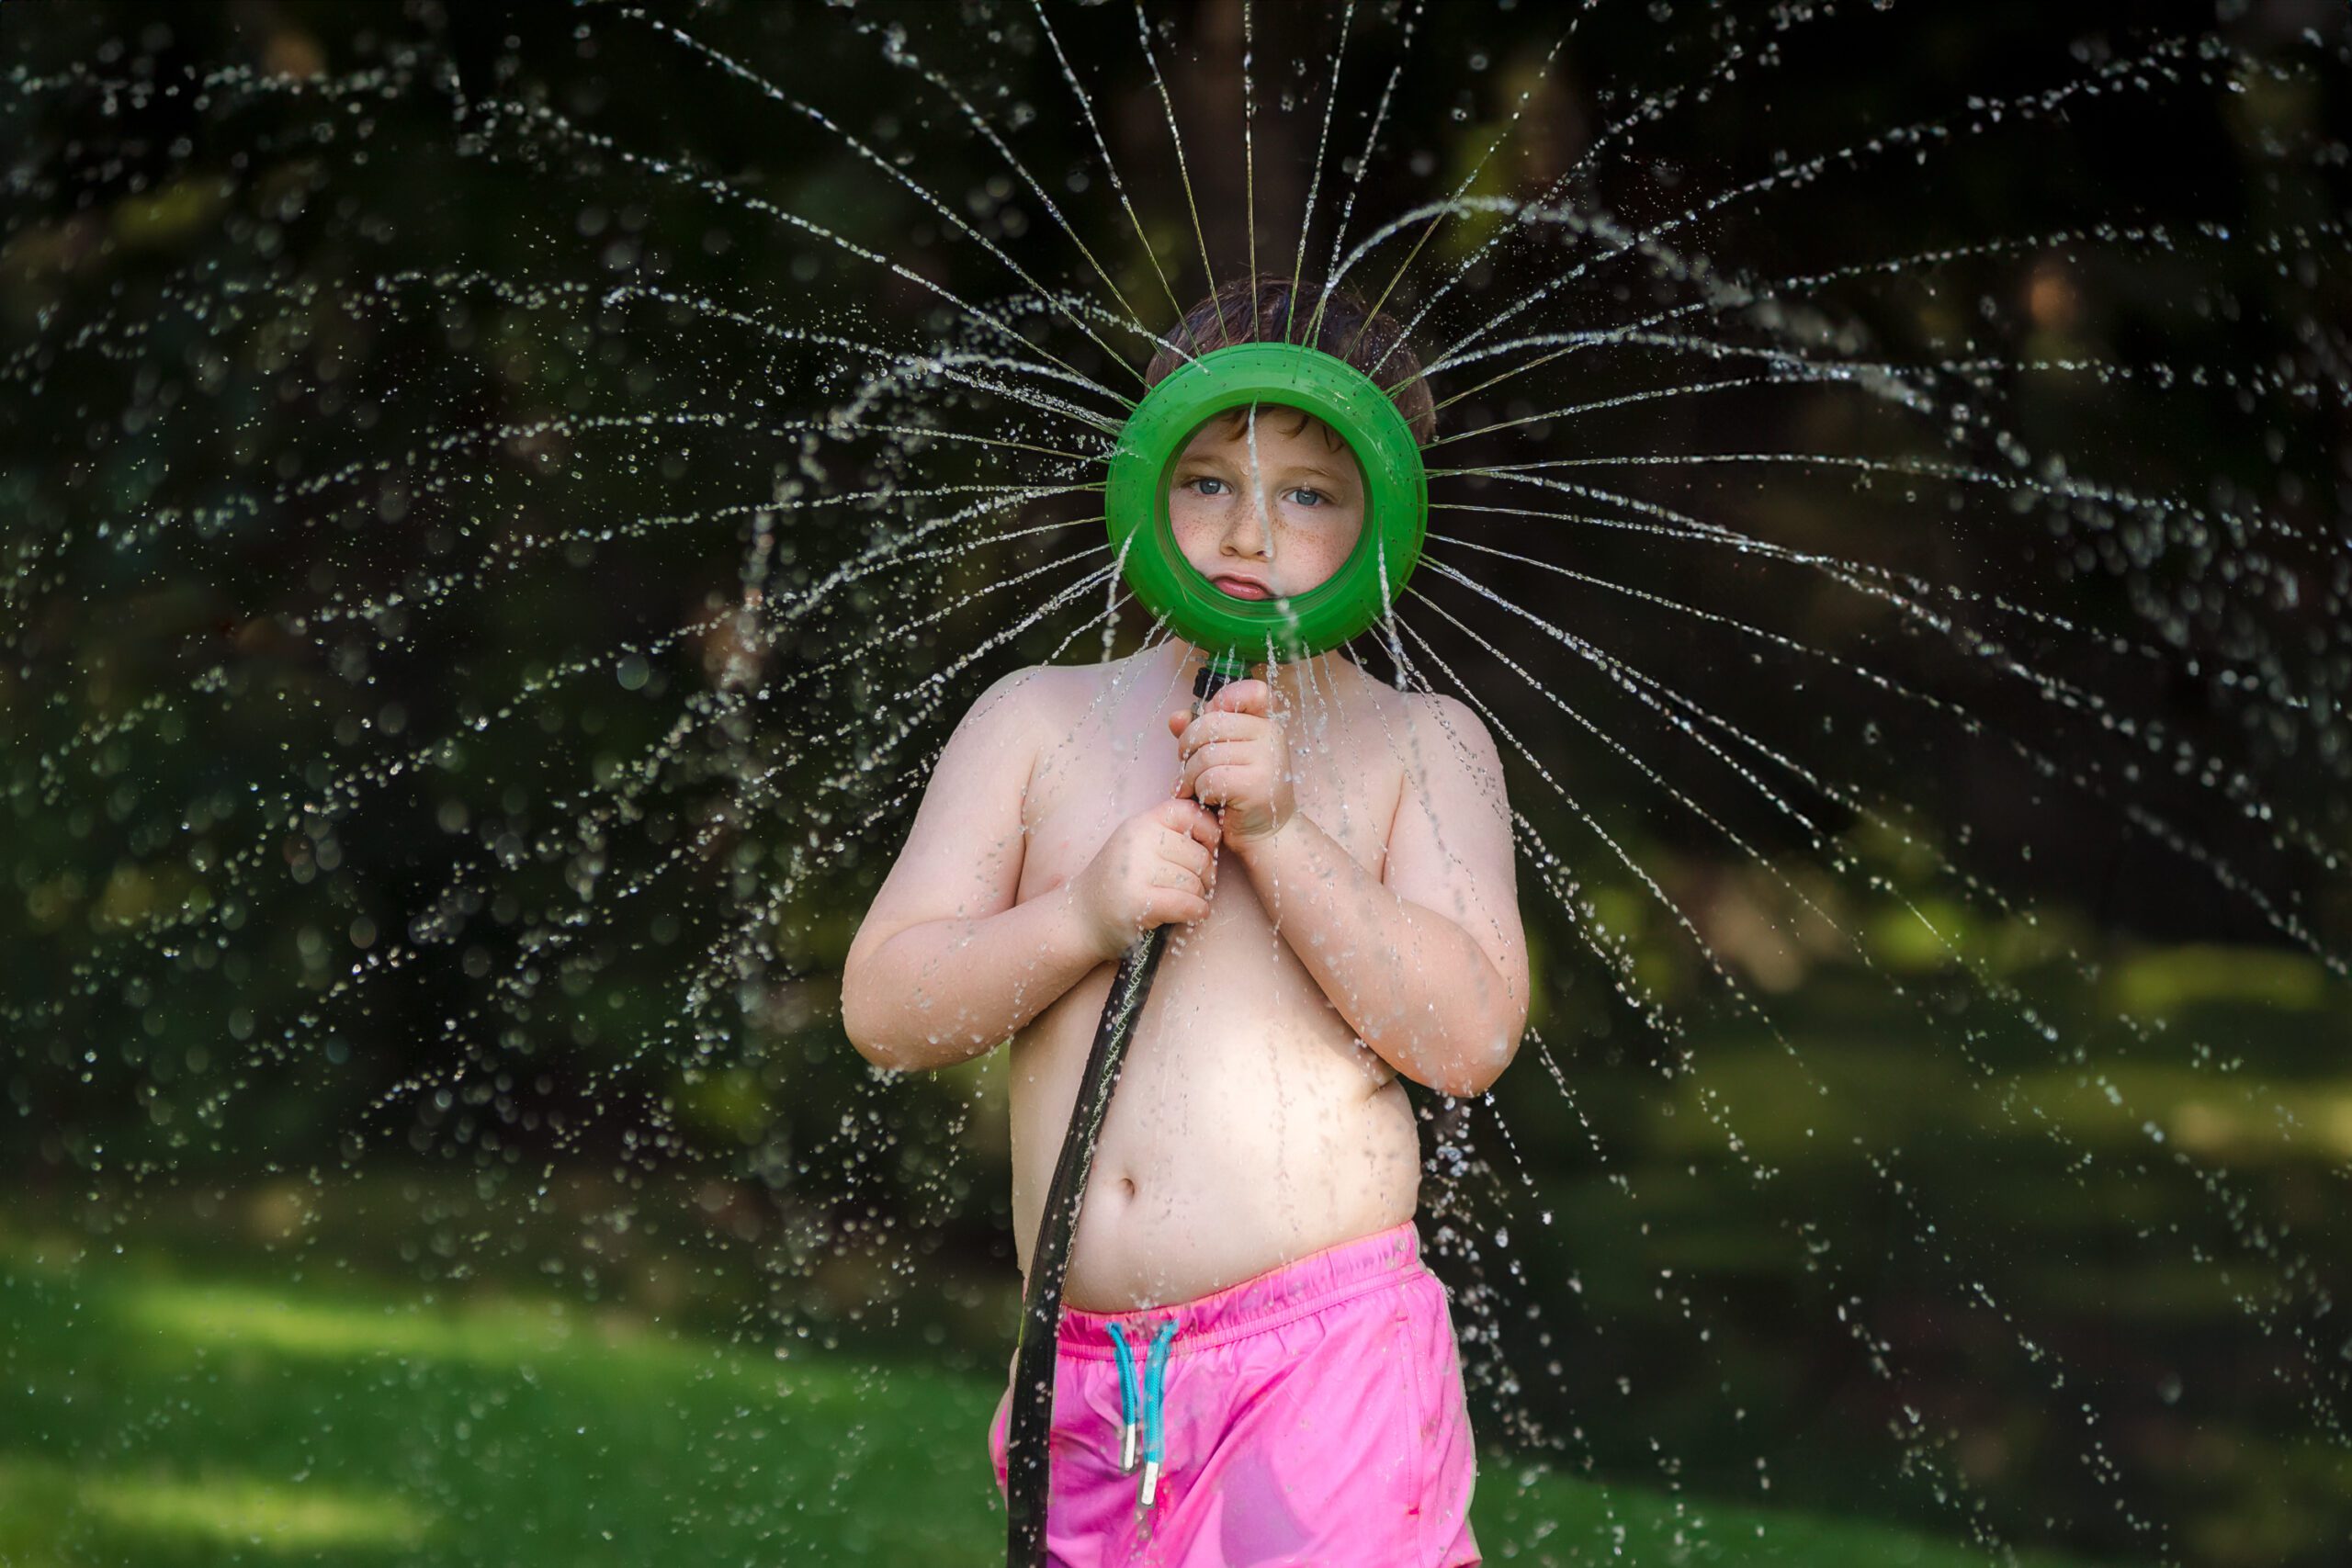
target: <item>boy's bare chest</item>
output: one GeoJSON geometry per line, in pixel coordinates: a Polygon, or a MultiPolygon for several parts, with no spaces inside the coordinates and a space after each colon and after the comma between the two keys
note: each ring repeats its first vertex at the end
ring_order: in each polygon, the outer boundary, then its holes
{"type": "MultiPolygon", "coordinates": [[[[1087,866],[1116,825],[1167,798],[1180,774],[1178,745],[1162,717],[1183,699],[1156,692],[1127,700],[1097,692],[1070,704],[1056,731],[1042,742],[1023,805],[1025,847],[1016,901],[1022,903],[1071,878],[1087,866]]],[[[1284,726],[1296,807],[1376,877],[1384,871],[1387,840],[1405,781],[1405,768],[1389,737],[1399,722],[1366,698],[1345,705],[1330,699],[1289,714],[1284,726]]]]}

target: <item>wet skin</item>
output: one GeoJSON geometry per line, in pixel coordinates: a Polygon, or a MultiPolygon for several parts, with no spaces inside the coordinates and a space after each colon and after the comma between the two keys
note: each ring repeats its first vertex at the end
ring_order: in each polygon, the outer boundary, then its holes
{"type": "MultiPolygon", "coordinates": [[[[1099,1018],[1129,935],[1105,930],[1106,886],[1149,887],[1182,907],[1155,918],[1170,934],[1100,1136],[1071,1248],[1064,1301],[1108,1312],[1189,1300],[1413,1217],[1420,1171],[1419,1132],[1398,1070],[1472,1094],[1506,1063],[1525,1021],[1526,970],[1498,756],[1472,709],[1450,698],[1396,691],[1336,653],[1251,671],[1196,718],[1187,698],[1204,653],[1172,637],[1121,660],[1015,671],[977,700],[939,760],[910,834],[853,945],[843,981],[843,1024],[869,1059],[920,1071],[968,1059],[1010,1038],[1008,1089],[1016,1248],[1025,1276],[1099,1018]]],[[[1304,592],[1342,563],[1363,525],[1363,486],[1352,455],[1289,411],[1261,410],[1253,432],[1213,420],[1188,443],[1170,476],[1170,523],[1186,559],[1239,596],[1304,592]]]]}

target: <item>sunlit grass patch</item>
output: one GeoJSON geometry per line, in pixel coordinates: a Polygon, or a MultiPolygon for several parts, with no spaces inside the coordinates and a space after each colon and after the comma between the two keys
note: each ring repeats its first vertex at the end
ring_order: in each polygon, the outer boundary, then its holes
{"type": "Polygon", "coordinates": [[[2089,1145],[2155,1152],[2169,1142],[2201,1160],[2226,1158],[2233,1164],[2246,1165],[2301,1157],[2338,1162],[2352,1157],[2352,1078],[2315,1081],[2222,1077],[2188,1066],[2097,1057],[2082,1065],[2018,1075],[2016,1091],[2059,1119],[2071,1136],[2089,1145]]]}
{"type": "MultiPolygon", "coordinates": [[[[127,1549],[198,1545],[290,1553],[334,1548],[381,1551],[416,1548],[432,1537],[437,1521],[434,1512],[395,1494],[311,1483],[272,1482],[210,1465],[185,1473],[159,1464],[130,1470],[76,1472],[61,1464],[19,1455],[0,1457],[0,1514],[26,1523],[40,1520],[89,1532],[127,1549]]],[[[17,1545],[0,1531],[0,1544],[17,1545]]]]}
{"type": "MultiPolygon", "coordinates": [[[[492,1289],[453,1294],[448,1300],[377,1297],[348,1282],[288,1289],[225,1276],[198,1280],[172,1271],[153,1257],[106,1260],[92,1271],[124,1325],[177,1347],[167,1357],[176,1364],[187,1350],[249,1350],[317,1360],[393,1359],[514,1371],[593,1362],[600,1378],[735,1375],[765,1393],[827,1399],[847,1396],[832,1370],[820,1363],[750,1357],[680,1334],[641,1313],[620,1306],[599,1309],[553,1295],[529,1297],[492,1289]]],[[[90,1265],[89,1249],[55,1235],[13,1238],[0,1233],[0,1259],[67,1287],[80,1283],[90,1265]]]]}
{"type": "Polygon", "coordinates": [[[853,1402],[859,1393],[840,1370],[819,1361],[753,1356],[682,1334],[626,1310],[598,1311],[557,1298],[529,1299],[491,1293],[437,1304],[410,1300],[372,1303],[340,1292],[306,1298],[237,1281],[144,1277],[119,1289],[118,1311],[129,1324],[178,1344],[205,1350],[258,1350],[298,1359],[341,1361],[381,1359],[492,1369],[530,1376],[588,1371],[603,1386],[662,1387],[684,1378],[722,1379],[754,1394],[808,1408],[853,1402]]]}
{"type": "MultiPolygon", "coordinates": [[[[565,1348],[581,1330],[565,1303],[556,1301],[535,1303],[496,1300],[469,1303],[461,1310],[433,1310],[412,1301],[369,1306],[324,1299],[303,1300],[237,1283],[158,1282],[125,1292],[122,1310],[138,1326],[181,1340],[225,1346],[250,1345],[293,1356],[339,1358],[368,1356],[423,1357],[507,1368],[565,1348]]],[[[616,1348],[624,1353],[643,1348],[624,1342],[616,1348]]]]}
{"type": "Polygon", "coordinates": [[[2227,1004],[2305,1010],[2326,1006],[2330,996],[2329,977],[2320,961],[2305,954],[2269,948],[2182,943],[2151,951],[2114,965],[2109,980],[2109,996],[2117,1008],[2140,1014],[2171,1014],[2198,1004],[2227,1004]]]}
{"type": "Polygon", "coordinates": [[[405,1497],[308,1485],[298,1487],[232,1475],[174,1480],[160,1476],[102,1475],[80,1478],[74,1490],[84,1506],[120,1533],[185,1537],[288,1551],[342,1545],[413,1547],[430,1533],[434,1517],[405,1497]]]}

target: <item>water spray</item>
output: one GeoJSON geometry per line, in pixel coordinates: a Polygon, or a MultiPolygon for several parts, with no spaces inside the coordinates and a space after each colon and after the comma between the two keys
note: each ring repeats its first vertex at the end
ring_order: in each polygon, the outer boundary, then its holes
{"type": "MultiPolygon", "coordinates": [[[[1419,558],[1426,530],[1427,486],[1420,449],[1404,415],[1371,378],[1334,355],[1298,344],[1237,344],[1186,361],[1150,389],[1130,415],[1109,463],[1104,511],[1112,544],[1137,601],[1209,658],[1193,682],[1193,714],[1255,662],[1278,663],[1310,658],[1346,643],[1386,615],[1419,558]],[[1352,450],[1365,480],[1364,525],[1348,558],[1325,581],[1299,593],[1254,602],[1224,594],[1185,559],[1170,526],[1168,499],[1171,472],[1194,431],[1222,412],[1261,406],[1295,407],[1321,420],[1352,450]]],[[[1069,1248],[1098,1138],[1128,1044],[1167,942],[1167,925],[1138,936],[1121,958],[1095,1034],[1050,1188],[1026,1283],[1008,1431],[1010,1568],[1044,1568],[1049,1468],[1048,1451],[1063,1287],[1069,1248]]]]}

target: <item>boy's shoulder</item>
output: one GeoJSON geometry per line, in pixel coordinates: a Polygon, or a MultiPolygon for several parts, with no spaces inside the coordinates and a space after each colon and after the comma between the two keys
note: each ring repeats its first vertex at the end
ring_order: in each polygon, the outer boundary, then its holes
{"type": "Polygon", "coordinates": [[[1492,740],[1478,712],[1468,704],[1452,695],[1425,689],[1396,693],[1390,689],[1394,696],[1402,703],[1417,724],[1434,727],[1436,733],[1461,738],[1474,750],[1493,750],[1492,740]]]}
{"type": "Polygon", "coordinates": [[[1480,713],[1469,704],[1445,694],[1420,689],[1394,694],[1408,713],[1420,766],[1408,769],[1408,788],[1434,803],[1442,802],[1457,810],[1476,800],[1507,810],[1502,757],[1480,713]]]}
{"type": "Polygon", "coordinates": [[[1090,686],[1083,668],[1042,664],[1019,667],[1004,672],[976,696],[958,726],[1004,734],[1026,729],[1059,712],[1082,685],[1090,686]]]}
{"type": "Polygon", "coordinates": [[[1385,715],[1410,727],[1414,737],[1456,753],[1465,751],[1483,763],[1494,758],[1495,748],[1481,716],[1472,705],[1453,696],[1421,687],[1401,689],[1366,672],[1360,682],[1365,699],[1376,705],[1385,715]]]}

